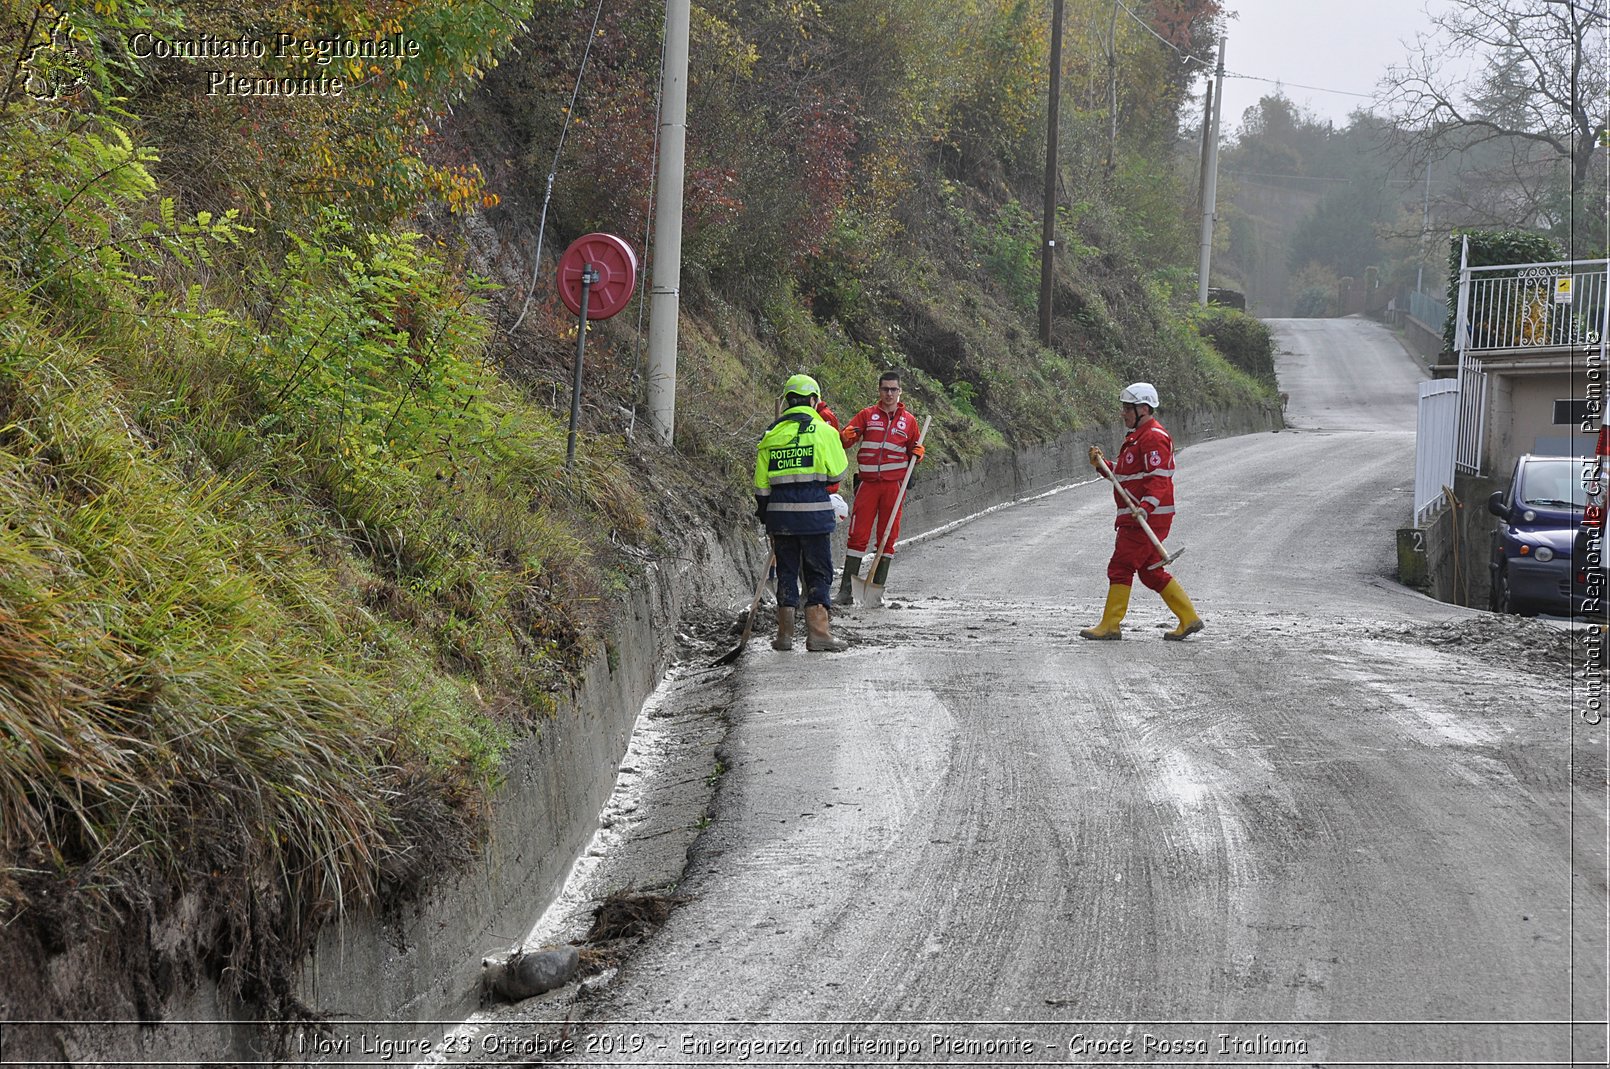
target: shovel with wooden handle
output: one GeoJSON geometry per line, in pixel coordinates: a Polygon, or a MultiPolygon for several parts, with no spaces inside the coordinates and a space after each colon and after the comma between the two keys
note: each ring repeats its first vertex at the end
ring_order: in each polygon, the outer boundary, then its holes
{"type": "Polygon", "coordinates": [[[744,649],[752,632],[755,618],[769,577],[776,560],[775,546],[773,542],[772,548],[767,565],[761,570],[759,579],[743,625],[740,637],[736,646],[714,662],[712,666],[722,666],[734,662],[744,649]]]}
{"type": "Polygon", "coordinates": [[[1160,568],[1181,556],[1184,551],[1183,547],[1170,553],[1152,529],[1144,511],[1136,500],[1119,481],[1102,456],[1098,453],[1093,459],[1101,472],[1113,485],[1126,502],[1129,511],[1153,545],[1162,556],[1161,560],[1147,566],[1148,570],[1160,568]]]}
{"type": "MultiPolygon", "coordinates": [[[[881,607],[883,595],[883,584],[874,582],[879,562],[884,554],[901,508],[908,484],[916,463],[914,459],[908,464],[893,506],[887,518],[877,552],[872,561],[865,581],[856,576],[851,578],[856,601],[868,607],[881,607]]],[[[917,440],[919,445],[923,442],[932,417],[928,416],[922,423],[917,440]]]]}

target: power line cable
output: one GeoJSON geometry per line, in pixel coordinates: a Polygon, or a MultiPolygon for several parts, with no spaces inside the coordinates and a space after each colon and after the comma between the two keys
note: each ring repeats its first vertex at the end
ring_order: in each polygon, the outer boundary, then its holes
{"type": "Polygon", "coordinates": [[[1211,66],[1210,62],[1190,53],[1184,52],[1174,44],[1163,37],[1148,23],[1141,18],[1121,0],[1115,0],[1116,4],[1125,11],[1133,21],[1144,29],[1164,45],[1189,62],[1195,63],[1205,68],[1211,66]]]}
{"type": "Polygon", "coordinates": [[[511,336],[525,318],[535,291],[540,268],[546,221],[560,158],[573,116],[590,53],[592,42],[596,37],[604,0],[599,1],[580,63],[570,102],[565,110],[559,139],[546,181],[546,189],[539,221],[539,231],[531,281],[520,314],[508,331],[511,336]]]}
{"type": "MultiPolygon", "coordinates": [[[[1319,176],[1284,174],[1221,169],[1219,173],[1240,177],[1266,178],[1287,181],[1323,182],[1337,184],[1357,184],[1360,179],[1319,176]]],[[[1383,178],[1376,181],[1380,184],[1414,186],[1426,184],[1424,179],[1419,178],[1403,179],[1383,178]]]]}
{"type": "MultiPolygon", "coordinates": [[[[1116,4],[1137,24],[1160,42],[1187,62],[1200,66],[1206,70],[1212,66],[1211,61],[1182,50],[1176,45],[1160,35],[1151,25],[1133,11],[1121,0],[1115,0],[1116,4]]],[[[1224,77],[1264,82],[1304,89],[1372,99],[1374,94],[1315,86],[1253,75],[1227,72],[1224,77]]]]}
{"type": "MultiPolygon", "coordinates": [[[[659,149],[659,136],[662,119],[665,55],[665,41],[668,34],[662,30],[660,58],[660,77],[655,94],[655,123],[651,159],[648,177],[647,202],[644,225],[643,252],[639,265],[638,294],[638,312],[634,345],[634,360],[631,404],[626,435],[628,440],[632,440],[635,430],[635,418],[643,376],[643,333],[645,309],[648,303],[647,289],[648,263],[654,217],[659,149]]],[[[669,21],[670,14],[668,6],[665,17],[669,21]]]]}
{"type": "Polygon", "coordinates": [[[1283,79],[1262,77],[1253,75],[1233,73],[1226,71],[1226,78],[1235,78],[1245,80],[1259,81],[1278,85],[1370,99],[1374,99],[1374,94],[1315,86],[1292,82],[1283,79]]]}

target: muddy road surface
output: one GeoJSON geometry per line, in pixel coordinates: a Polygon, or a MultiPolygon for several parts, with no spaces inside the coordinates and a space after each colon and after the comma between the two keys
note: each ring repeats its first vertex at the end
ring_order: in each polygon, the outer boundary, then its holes
{"type": "Polygon", "coordinates": [[[854,610],[837,626],[855,645],[844,655],[777,653],[759,636],[727,679],[730,722],[714,809],[677,891],[686,899],[620,968],[586,986],[492,1011],[477,1025],[479,1062],[555,1060],[652,1064],[1605,1064],[1605,726],[1592,724],[1569,670],[1583,633],[1436,603],[1395,584],[1394,531],[1411,512],[1417,367],[1387,331],[1367,321],[1276,321],[1290,430],[1196,444],[1179,453],[1174,571],[1208,624],[1185,644],[1161,640],[1172,619],[1157,596],[1137,584],[1122,642],[1086,643],[1076,633],[1099,618],[1115,507],[1095,478],[899,550],[882,610],[854,610]]]}

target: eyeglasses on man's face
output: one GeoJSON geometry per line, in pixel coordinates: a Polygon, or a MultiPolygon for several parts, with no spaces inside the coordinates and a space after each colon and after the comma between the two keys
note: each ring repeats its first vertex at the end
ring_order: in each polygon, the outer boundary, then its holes
{"type": "Polygon", "coordinates": [[[880,385],[879,389],[881,392],[900,393],[901,391],[901,386],[886,386],[880,385]]]}

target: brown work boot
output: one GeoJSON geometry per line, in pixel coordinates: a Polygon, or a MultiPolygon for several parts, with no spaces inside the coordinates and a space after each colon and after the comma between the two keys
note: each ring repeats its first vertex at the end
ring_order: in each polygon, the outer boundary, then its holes
{"type": "Polygon", "coordinates": [[[807,650],[814,652],[840,652],[848,649],[848,643],[833,636],[829,629],[829,615],[827,607],[823,605],[808,605],[805,609],[805,617],[807,629],[807,650]]]}
{"type": "Polygon", "coordinates": [[[772,642],[772,649],[780,651],[788,651],[792,649],[795,626],[795,608],[791,606],[783,606],[779,605],[776,610],[777,633],[772,642]]]}

